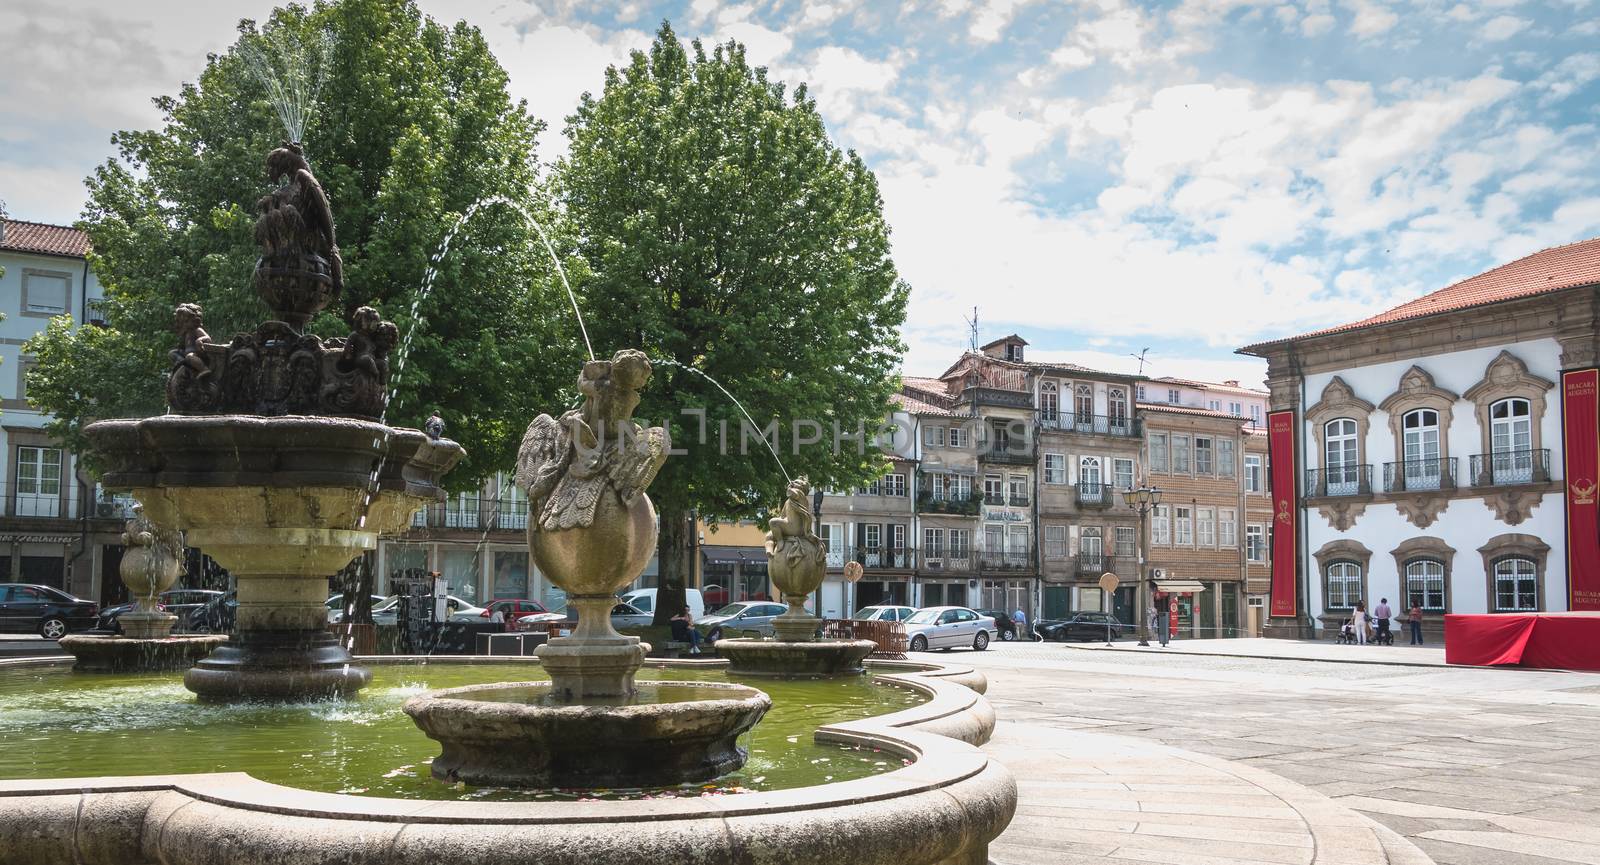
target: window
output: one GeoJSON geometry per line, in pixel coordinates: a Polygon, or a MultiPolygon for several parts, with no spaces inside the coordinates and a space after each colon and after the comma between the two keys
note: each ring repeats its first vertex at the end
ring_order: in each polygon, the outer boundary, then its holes
{"type": "Polygon", "coordinates": [[[1063,525],[1045,525],[1044,530],[1044,555],[1048,558],[1064,558],[1067,554],[1067,527],[1063,525]]]}
{"type": "Polygon", "coordinates": [[[1358,443],[1356,420],[1340,417],[1324,424],[1325,460],[1325,494],[1330,495],[1351,495],[1359,492],[1358,443]]]}
{"type": "Polygon", "coordinates": [[[16,470],[14,512],[16,516],[55,517],[60,516],[61,500],[62,450],[55,448],[23,446],[16,449],[16,470]]]}
{"type": "Polygon", "coordinates": [[[1251,562],[1265,562],[1266,542],[1265,527],[1261,524],[1248,524],[1246,531],[1246,544],[1247,560],[1251,562]]]}
{"type": "Polygon", "coordinates": [[[928,426],[923,428],[923,442],[925,446],[932,447],[943,447],[946,443],[946,428],[941,426],[928,426]]]}
{"type": "Polygon", "coordinates": [[[1179,404],[1180,400],[1180,392],[1176,389],[1168,389],[1167,394],[1167,402],[1170,404],[1179,404]]]}
{"type": "Polygon", "coordinates": [[[1404,470],[1404,489],[1411,490],[1439,489],[1441,480],[1441,448],[1438,412],[1432,409],[1417,409],[1405,414],[1402,419],[1404,470]]]}
{"type": "Polygon", "coordinates": [[[1169,472],[1168,451],[1168,436],[1164,433],[1151,433],[1149,437],[1149,461],[1151,472],[1169,472]]]}
{"type": "Polygon", "coordinates": [[[1058,385],[1052,381],[1046,381],[1041,384],[1040,393],[1040,412],[1041,420],[1048,422],[1055,421],[1058,416],[1058,385]]]}
{"type": "Polygon", "coordinates": [[[1216,546],[1216,522],[1215,509],[1210,507],[1201,507],[1196,510],[1197,532],[1197,542],[1199,546],[1210,548],[1216,546]]]}
{"type": "Polygon", "coordinates": [[[966,559],[970,557],[971,551],[971,529],[952,529],[948,532],[950,555],[952,559],[966,559]]]}
{"type": "Polygon", "coordinates": [[[984,490],[985,504],[1004,505],[1004,489],[1002,476],[995,474],[985,476],[984,483],[984,490]]]}
{"type": "Polygon", "coordinates": [[[1494,563],[1494,612],[1519,612],[1534,611],[1538,610],[1537,573],[1535,562],[1524,558],[1505,558],[1494,563]]]}
{"type": "Polygon", "coordinates": [[[1151,538],[1149,542],[1153,545],[1169,545],[1171,541],[1170,536],[1170,507],[1165,505],[1157,505],[1152,510],[1150,524],[1151,538]]]}
{"type": "Polygon", "coordinates": [[[1218,439],[1217,444],[1217,468],[1219,476],[1231,478],[1236,475],[1235,441],[1231,439],[1218,439]]]}
{"type": "Polygon", "coordinates": [[[1115,458],[1113,462],[1113,482],[1115,487],[1120,490],[1132,489],[1134,485],[1134,460],[1127,458],[1115,458]]]}
{"type": "Polygon", "coordinates": [[[1136,391],[1136,398],[1140,401],[1145,401],[1147,398],[1146,387],[1142,385],[1138,385],[1136,391]]]}
{"type": "Polygon", "coordinates": [[[958,426],[948,428],[948,447],[958,449],[966,448],[970,446],[970,438],[967,429],[963,427],[958,426]]]}
{"type": "Polygon", "coordinates": [[[69,308],[71,274],[64,273],[37,271],[24,268],[22,279],[23,313],[44,316],[65,314],[69,308]]]}
{"type": "Polygon", "coordinates": [[[1026,475],[1012,474],[1008,476],[1008,497],[1011,505],[1028,505],[1028,480],[1026,475]]]}
{"type": "Polygon", "coordinates": [[[1194,444],[1195,472],[1199,474],[1214,474],[1214,459],[1213,440],[1208,437],[1195,437],[1194,444]]]}
{"type": "Polygon", "coordinates": [[[1210,411],[1221,412],[1221,402],[1218,400],[1209,400],[1207,406],[1210,411]]]}
{"type": "Polygon", "coordinates": [[[882,480],[875,480],[864,486],[858,488],[857,492],[859,495],[872,496],[879,496],[883,495],[883,484],[882,480]]]}
{"type": "Polygon", "coordinates": [[[1094,400],[1092,387],[1087,384],[1079,384],[1075,390],[1075,406],[1076,422],[1080,424],[1092,424],[1094,415],[1094,400]]]}
{"type": "Polygon", "coordinates": [[[1080,472],[1079,483],[1091,492],[1097,491],[1102,481],[1101,463],[1099,458],[1093,457],[1083,457],[1080,461],[1080,472]]]}
{"type": "Polygon", "coordinates": [[[1190,439],[1188,435],[1181,435],[1173,434],[1172,439],[1172,455],[1171,464],[1173,473],[1187,473],[1191,472],[1190,451],[1190,439]]]}
{"type": "Polygon", "coordinates": [[[1261,406],[1253,403],[1250,407],[1250,415],[1253,426],[1259,426],[1261,423],[1261,406]]]}
{"type": "Polygon", "coordinates": [[[1242,404],[1238,402],[1229,402],[1229,414],[1234,417],[1242,417],[1242,404]]]}
{"type": "Polygon", "coordinates": [[[1068,483],[1065,455],[1056,453],[1045,453],[1044,458],[1044,482],[1048,484],[1059,485],[1068,483]]]}
{"type": "Polygon", "coordinates": [[[862,524],[862,547],[871,557],[865,564],[872,566],[881,566],[882,532],[882,526],[875,523],[862,524]]]}
{"type": "Polygon", "coordinates": [[[1261,493],[1263,489],[1263,474],[1262,456],[1258,454],[1246,454],[1244,458],[1244,469],[1245,475],[1244,479],[1245,491],[1249,493],[1261,493]]]}
{"type": "Polygon", "coordinates": [[[1406,601],[1408,606],[1419,606],[1426,612],[1445,612],[1445,586],[1444,567],[1441,562],[1429,559],[1419,559],[1407,562],[1405,566],[1406,601]]]}
{"type": "Polygon", "coordinates": [[[943,559],[946,549],[946,530],[941,528],[924,528],[923,535],[923,553],[926,558],[933,559],[943,559]]]}
{"type": "Polygon", "coordinates": [[[883,485],[883,495],[897,497],[905,497],[907,493],[907,476],[903,473],[891,473],[884,478],[883,485]]]}
{"type": "Polygon", "coordinates": [[[1081,529],[1079,550],[1080,564],[1096,570],[1101,570],[1105,567],[1102,529],[1098,527],[1085,527],[1081,529]]]}
{"type": "Polygon", "coordinates": [[[1491,430],[1490,440],[1492,482],[1496,484],[1533,482],[1531,408],[1528,399],[1512,398],[1495,402],[1490,406],[1491,430]]]}
{"type": "Polygon", "coordinates": [[[1109,388],[1107,392],[1108,400],[1108,414],[1111,420],[1111,425],[1115,427],[1126,427],[1128,415],[1128,404],[1126,390],[1122,388],[1109,388]]]}
{"type": "Polygon", "coordinates": [[[1220,547],[1231,548],[1237,546],[1236,525],[1236,510],[1232,508],[1223,508],[1218,510],[1218,542],[1220,547]]]}
{"type": "Polygon", "coordinates": [[[1341,610],[1353,609],[1362,599],[1362,579],[1361,566],[1353,562],[1333,562],[1326,567],[1327,608],[1341,610]]]}
{"type": "Polygon", "coordinates": [[[1193,535],[1193,525],[1192,508],[1178,505],[1174,510],[1174,546],[1192,546],[1194,542],[1193,535]]]}
{"type": "Polygon", "coordinates": [[[1012,362],[1021,363],[1023,360],[1024,352],[1023,345],[1016,343],[1008,343],[1005,347],[1007,360],[1012,362]]]}
{"type": "Polygon", "coordinates": [[[1115,530],[1115,545],[1114,554],[1119,557],[1126,557],[1131,558],[1136,556],[1136,531],[1133,527],[1125,526],[1117,526],[1115,530]]]}

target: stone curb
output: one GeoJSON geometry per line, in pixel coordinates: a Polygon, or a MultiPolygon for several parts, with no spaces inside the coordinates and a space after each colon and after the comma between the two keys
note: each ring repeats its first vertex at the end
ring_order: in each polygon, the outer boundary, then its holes
{"type": "Polygon", "coordinates": [[[1168,648],[1164,650],[1156,649],[1149,653],[1136,652],[1130,649],[1105,649],[1100,646],[1083,646],[1064,644],[1062,648],[1077,651],[1140,655],[1145,654],[1178,655],[1194,657],[1218,657],[1314,663],[1331,663],[1384,666],[1397,666],[1440,670],[1459,669],[1525,669],[1514,665],[1509,666],[1481,667],[1459,665],[1424,663],[1412,661],[1393,661],[1350,658],[1320,658],[1251,654],[1239,652],[1202,652],[1168,648]]]}

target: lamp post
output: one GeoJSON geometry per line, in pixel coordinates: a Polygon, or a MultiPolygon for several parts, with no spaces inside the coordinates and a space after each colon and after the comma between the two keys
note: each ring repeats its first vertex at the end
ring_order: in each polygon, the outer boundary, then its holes
{"type": "Polygon", "coordinates": [[[1147,518],[1150,511],[1160,502],[1162,493],[1158,488],[1143,486],[1137,489],[1128,489],[1123,491],[1124,502],[1131,508],[1135,509],[1139,517],[1139,533],[1137,545],[1137,608],[1135,613],[1138,623],[1139,646],[1149,647],[1149,622],[1147,613],[1149,602],[1146,575],[1147,518]]]}

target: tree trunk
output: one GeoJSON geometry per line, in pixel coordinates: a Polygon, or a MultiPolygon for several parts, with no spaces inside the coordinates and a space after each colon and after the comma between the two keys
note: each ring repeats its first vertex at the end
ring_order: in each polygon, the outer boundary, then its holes
{"type": "Polygon", "coordinates": [[[657,626],[669,626],[671,618],[687,607],[685,589],[692,576],[692,567],[690,543],[694,527],[690,521],[690,510],[677,501],[663,498],[658,512],[660,527],[658,541],[658,582],[653,624],[657,626]]]}

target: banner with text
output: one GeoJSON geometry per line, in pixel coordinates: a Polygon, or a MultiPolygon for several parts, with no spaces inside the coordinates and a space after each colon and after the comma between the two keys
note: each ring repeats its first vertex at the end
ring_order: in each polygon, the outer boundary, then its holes
{"type": "Polygon", "coordinates": [[[1600,480],[1600,369],[1562,372],[1563,441],[1568,564],[1569,610],[1600,611],[1600,510],[1597,506],[1597,484],[1600,480]]]}
{"type": "Polygon", "coordinates": [[[1295,469],[1296,463],[1296,417],[1294,411],[1270,412],[1267,417],[1269,454],[1271,465],[1271,491],[1274,510],[1273,529],[1271,539],[1271,576],[1270,615],[1274,617],[1296,617],[1297,585],[1296,580],[1297,524],[1295,469]]]}

